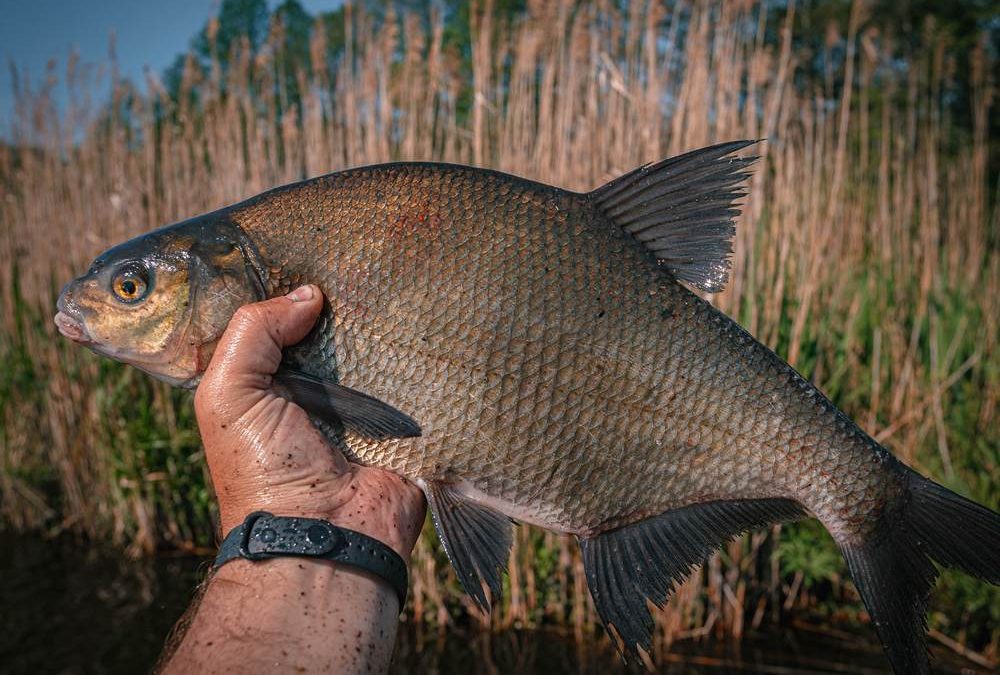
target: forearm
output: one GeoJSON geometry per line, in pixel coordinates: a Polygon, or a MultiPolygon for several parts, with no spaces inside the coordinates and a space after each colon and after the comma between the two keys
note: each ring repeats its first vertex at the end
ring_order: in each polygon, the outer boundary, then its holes
{"type": "MultiPolygon", "coordinates": [[[[281,361],[283,349],[301,340],[313,326],[324,304],[316,287],[303,287],[283,298],[272,299],[241,309],[220,339],[196,392],[195,407],[219,506],[221,532],[230,533],[252,512],[265,510],[283,517],[318,518],[373,538],[392,548],[407,562],[424,520],[424,500],[420,490],[395,474],[352,464],[316,429],[303,409],[281,397],[268,386],[281,361]]],[[[302,672],[369,673],[386,672],[393,650],[400,608],[397,592],[391,584],[357,569],[317,558],[282,556],[256,562],[238,558],[226,563],[210,578],[174,652],[167,658],[161,672],[177,675],[191,673],[302,672]]]]}
{"type": "Polygon", "coordinates": [[[310,558],[282,557],[259,562],[237,560],[223,566],[211,578],[195,615],[179,647],[162,671],[168,674],[242,672],[303,672],[376,673],[388,670],[398,624],[398,600],[388,584],[353,568],[310,558]]]}

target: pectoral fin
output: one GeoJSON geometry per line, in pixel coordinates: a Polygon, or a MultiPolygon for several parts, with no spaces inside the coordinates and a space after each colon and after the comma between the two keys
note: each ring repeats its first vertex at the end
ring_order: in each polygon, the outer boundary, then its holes
{"type": "Polygon", "coordinates": [[[299,405],[311,415],[333,426],[341,424],[347,429],[365,437],[375,440],[421,436],[421,428],[412,418],[386,403],[363,393],[327,380],[323,380],[293,369],[282,367],[274,376],[274,382],[290,400],[299,405]]]}
{"type": "Polygon", "coordinates": [[[502,595],[502,577],[506,569],[512,542],[512,522],[507,516],[469,500],[448,485],[429,483],[424,487],[436,531],[464,589],[484,611],[489,612],[492,602],[498,601],[502,595]],[[489,598],[485,592],[484,585],[490,590],[489,598]]]}

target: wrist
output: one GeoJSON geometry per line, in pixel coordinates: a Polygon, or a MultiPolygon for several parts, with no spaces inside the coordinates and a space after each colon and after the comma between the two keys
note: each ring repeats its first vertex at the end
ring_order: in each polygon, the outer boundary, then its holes
{"type": "Polygon", "coordinates": [[[242,524],[251,512],[266,511],[278,516],[314,518],[363,534],[388,546],[408,564],[411,552],[423,524],[424,508],[422,494],[402,479],[389,473],[366,469],[352,472],[346,481],[299,480],[276,486],[261,486],[252,490],[243,490],[233,487],[219,491],[220,517],[223,537],[242,524]]]}
{"type": "Polygon", "coordinates": [[[412,545],[407,538],[401,535],[400,528],[395,526],[376,505],[368,507],[359,504],[352,507],[331,509],[310,508],[300,502],[294,506],[292,502],[269,500],[262,500],[264,504],[253,507],[243,505],[230,509],[227,516],[222,521],[222,533],[224,537],[244,523],[250,514],[259,511],[266,511],[276,516],[304,518],[323,520],[335,526],[363,534],[387,546],[400,556],[408,567],[412,545]]]}
{"type": "Polygon", "coordinates": [[[281,598],[273,609],[251,604],[247,606],[248,617],[255,617],[259,625],[264,626],[272,620],[276,624],[287,623],[290,607],[299,607],[308,612],[320,612],[334,605],[342,605],[347,599],[342,593],[349,593],[349,604],[378,605],[379,610],[398,615],[401,610],[396,593],[386,581],[358,568],[319,558],[285,556],[256,561],[239,558],[216,569],[208,583],[231,587],[231,593],[272,601],[276,598],[281,598]]]}
{"type": "Polygon", "coordinates": [[[407,587],[407,566],[402,557],[385,544],[365,534],[346,528],[337,526],[324,519],[282,516],[262,511],[251,513],[244,522],[230,531],[224,539],[215,562],[216,569],[235,560],[245,559],[259,561],[283,557],[296,557],[326,560],[359,569],[387,582],[397,595],[400,608],[405,602],[407,587]]]}

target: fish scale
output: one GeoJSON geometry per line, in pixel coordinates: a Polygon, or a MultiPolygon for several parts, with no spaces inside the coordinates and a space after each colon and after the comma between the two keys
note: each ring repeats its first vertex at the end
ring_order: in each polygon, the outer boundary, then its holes
{"type": "Polygon", "coordinates": [[[499,597],[515,519],[577,536],[594,606],[625,657],[651,648],[652,620],[647,603],[663,607],[672,589],[714,550],[742,532],[813,515],[837,541],[896,672],[929,673],[923,617],[939,563],[1000,583],[1000,516],[924,478],[895,459],[780,358],[683,284],[714,293],[725,286],[739,201],[752,159],[733,156],[753,142],[733,141],[646,165],[588,193],[574,193],[493,171],[444,164],[408,163],[358,168],[278,188],[241,203],[154,232],[110,250],[60,296],[57,324],[66,335],[178,385],[196,386],[206,359],[237,305],[314,282],[328,301],[312,333],[287,352],[273,379],[276,390],[304,408],[333,443],[354,461],[396,472],[423,488],[436,530],[465,590],[485,610],[499,597]],[[131,289],[125,308],[99,294],[106,288],[131,289]],[[145,325],[149,345],[175,344],[170,360],[135,337],[145,325]],[[183,341],[164,335],[171,324],[183,341]]]}
{"type": "Polygon", "coordinates": [[[456,167],[415,164],[359,169],[272,193],[230,212],[264,258],[283,261],[269,281],[275,295],[301,280],[317,283],[329,297],[331,318],[300,347],[311,374],[340,377],[345,384],[388,402],[420,421],[424,436],[376,444],[349,436],[344,448],[355,461],[391,469],[413,479],[469,483],[499,500],[542,511],[560,503],[566,522],[542,524],[573,532],[594,532],[698,501],[792,495],[827,523],[862,521],[881,506],[892,486],[866,469],[872,445],[837,428],[832,406],[814,410],[812,389],[729,320],[650,263],[648,252],[595,210],[589,197],[506,176],[456,167]],[[851,472],[865,487],[862,499],[843,503],[796,490],[824,464],[851,472]],[[622,474],[627,480],[553,482],[545,497],[539,497],[538,476],[577,474],[573,462],[595,462],[604,475],[622,474]],[[351,282],[353,297],[342,304],[337,295],[339,269],[364,269],[365,278],[351,282]],[[786,458],[795,462],[767,476],[745,468],[768,463],[768,458],[786,458]],[[824,431],[824,441],[803,445],[801,429],[824,431]],[[403,238],[394,237],[395,223],[420,223],[403,238]],[[322,228],[302,238],[302,217],[322,228]],[[761,421],[771,432],[761,438],[752,431],[761,421]],[[368,308],[361,314],[351,309],[352,301],[368,308]]]}

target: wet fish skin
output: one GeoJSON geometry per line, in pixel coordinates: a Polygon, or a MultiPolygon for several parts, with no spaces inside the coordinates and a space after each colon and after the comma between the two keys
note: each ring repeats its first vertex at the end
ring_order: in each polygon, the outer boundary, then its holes
{"type": "Polygon", "coordinates": [[[422,437],[375,444],[355,437],[344,439],[344,450],[356,461],[387,468],[413,479],[454,483],[515,510],[518,518],[564,532],[591,535],[697,501],[794,497],[839,534],[862,536],[872,517],[902,489],[892,458],[780,359],[732,321],[663,272],[645,249],[596,210],[590,197],[499,174],[460,167],[418,164],[363,168],[273,192],[227,213],[255,244],[267,269],[268,295],[280,294],[305,281],[319,284],[331,303],[315,331],[292,356],[302,369],[320,377],[332,377],[406,411],[421,423],[422,437]]]}
{"type": "Polygon", "coordinates": [[[662,607],[674,586],[716,548],[741,532],[811,515],[820,519],[838,543],[896,672],[929,673],[924,633],[927,596],[937,574],[933,561],[1000,584],[1000,516],[924,478],[895,459],[779,357],[678,281],[715,291],[724,285],[740,188],[751,160],[731,157],[751,143],[733,141],[640,168],[590,193],[570,192],[497,172],[452,165],[408,163],[359,168],[281,187],[236,205],[146,235],[109,252],[62,293],[57,322],[67,337],[175,383],[193,384],[237,301],[279,295],[305,282],[319,285],[328,303],[312,333],[286,353],[278,379],[284,393],[307,409],[332,442],[354,461],[395,471],[423,487],[439,535],[464,587],[484,609],[498,596],[511,543],[511,518],[579,537],[588,584],[599,613],[626,656],[649,647],[653,624],[646,600],[662,607]],[[156,306],[174,308],[170,322],[142,304],[107,299],[108,280],[137,269],[156,306]],[[158,265],[171,280],[165,290],[154,284],[158,265]],[[173,337],[199,334],[198,343],[173,337]]]}

